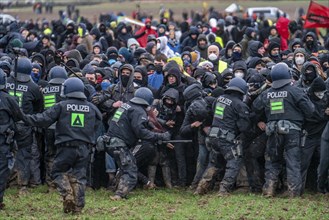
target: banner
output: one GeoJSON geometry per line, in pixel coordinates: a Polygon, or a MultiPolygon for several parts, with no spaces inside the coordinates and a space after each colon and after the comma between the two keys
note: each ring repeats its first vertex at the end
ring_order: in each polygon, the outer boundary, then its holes
{"type": "Polygon", "coordinates": [[[329,7],[327,7],[323,5],[321,5],[312,1],[311,1],[309,6],[304,25],[304,28],[313,28],[320,27],[329,28],[329,7]]]}

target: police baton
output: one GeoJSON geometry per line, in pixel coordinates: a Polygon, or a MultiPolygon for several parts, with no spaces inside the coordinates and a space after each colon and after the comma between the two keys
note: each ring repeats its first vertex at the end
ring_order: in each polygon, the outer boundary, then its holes
{"type": "Polygon", "coordinates": [[[17,81],[17,73],[18,75],[17,71],[18,59],[18,53],[15,53],[15,58],[14,73],[14,96],[16,99],[16,95],[17,81]]]}
{"type": "Polygon", "coordinates": [[[60,64],[64,66],[66,68],[71,72],[74,74],[72,75],[74,75],[81,80],[83,79],[78,75],[77,75],[75,71],[74,71],[68,66],[63,62],[60,62],[60,64]]]}
{"type": "MultiPolygon", "coordinates": [[[[83,83],[84,85],[84,91],[89,93],[88,89],[87,88],[85,85],[85,81],[78,75],[77,75],[75,71],[74,71],[68,66],[63,62],[60,62],[60,64],[64,66],[66,68],[71,72],[73,73],[73,75],[80,79],[83,83]]],[[[85,95],[87,96],[87,94],[85,95]]],[[[91,94],[88,95],[89,96],[91,94]]],[[[86,98],[88,99],[88,97],[86,98]]]]}

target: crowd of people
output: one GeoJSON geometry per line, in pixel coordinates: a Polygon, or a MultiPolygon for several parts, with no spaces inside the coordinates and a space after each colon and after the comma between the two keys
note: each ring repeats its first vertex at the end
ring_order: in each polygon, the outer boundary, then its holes
{"type": "Polygon", "coordinates": [[[184,12],[182,21],[174,21],[172,11],[162,10],[159,22],[152,18],[135,13],[134,17],[144,22],[144,27],[120,21],[120,14],[101,15],[98,24],[92,24],[76,10],[68,15],[61,11],[59,20],[36,22],[32,21],[7,23],[6,32],[0,40],[0,179],[0,209],[4,208],[3,197],[6,185],[18,185],[20,194],[27,194],[30,188],[46,183],[50,190],[57,188],[63,198],[64,212],[80,213],[85,204],[85,186],[96,188],[105,187],[114,191],[113,200],[126,198],[130,191],[139,185],[147,189],[159,187],[190,189],[197,195],[202,195],[214,189],[218,189],[221,196],[227,195],[239,186],[248,186],[251,192],[271,197],[278,193],[286,193],[290,197],[301,196],[306,189],[323,193],[329,192],[328,177],[329,123],[329,101],[327,76],[329,72],[329,32],[325,35],[314,29],[303,29],[303,19],[290,20],[282,16],[273,21],[255,15],[240,17],[233,14],[222,14],[211,8],[203,14],[194,13],[191,18],[184,12]]]}

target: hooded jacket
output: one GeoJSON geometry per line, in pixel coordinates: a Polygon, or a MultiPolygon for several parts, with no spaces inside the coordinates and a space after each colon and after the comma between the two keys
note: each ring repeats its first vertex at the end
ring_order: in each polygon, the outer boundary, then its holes
{"type": "Polygon", "coordinates": [[[281,61],[280,53],[281,52],[279,52],[279,53],[278,56],[273,56],[271,53],[272,50],[276,48],[279,48],[279,51],[280,51],[280,47],[280,45],[276,42],[270,42],[269,46],[268,47],[268,56],[273,62],[278,63],[281,61]]]}
{"type": "Polygon", "coordinates": [[[127,30],[127,27],[125,23],[121,22],[120,22],[117,27],[116,31],[117,35],[117,40],[119,40],[122,44],[126,46],[127,44],[128,39],[133,37],[131,33],[128,32],[128,29],[126,33],[122,33],[122,29],[126,28],[127,30]]]}
{"type": "Polygon", "coordinates": [[[80,64],[83,60],[81,55],[80,52],[76,49],[73,50],[68,51],[64,54],[66,54],[66,56],[68,59],[72,58],[76,59],[80,64]]]}
{"type": "Polygon", "coordinates": [[[316,33],[310,32],[308,32],[305,36],[303,42],[304,40],[304,47],[307,53],[309,54],[318,52],[318,45],[317,38],[315,34],[316,33]],[[306,42],[306,38],[309,36],[311,36],[313,39],[313,44],[308,46],[306,42]]]}
{"type": "Polygon", "coordinates": [[[135,70],[134,72],[138,72],[141,73],[142,77],[142,80],[139,86],[142,87],[147,87],[148,85],[148,77],[147,70],[145,66],[137,66],[136,65],[135,70]]]}
{"type": "Polygon", "coordinates": [[[207,52],[208,46],[208,42],[207,38],[205,34],[200,34],[197,39],[197,47],[196,45],[193,49],[199,52],[201,57],[201,58],[206,59],[207,59],[208,56],[207,52]],[[201,48],[199,45],[199,41],[201,40],[205,40],[206,42],[206,43],[205,47],[201,48]]]}
{"type": "Polygon", "coordinates": [[[229,59],[232,58],[228,56],[228,51],[229,49],[233,50],[232,49],[235,44],[236,43],[232,40],[228,41],[225,47],[224,57],[223,61],[229,62],[229,59]]]}
{"type": "Polygon", "coordinates": [[[197,28],[193,26],[190,28],[189,35],[188,37],[187,37],[182,41],[180,51],[183,51],[184,47],[188,46],[192,48],[196,46],[197,46],[198,37],[199,33],[197,28]],[[194,34],[198,36],[197,37],[196,39],[192,39],[191,36],[192,35],[194,34]]]}
{"type": "Polygon", "coordinates": [[[302,46],[303,46],[303,42],[302,44],[301,39],[297,38],[293,39],[292,39],[289,45],[289,47],[290,51],[294,52],[293,47],[294,46],[297,44],[301,45],[302,46]]]}
{"type": "Polygon", "coordinates": [[[300,77],[298,84],[298,88],[299,87],[307,89],[309,88],[315,79],[319,77],[319,75],[317,71],[316,65],[308,61],[306,61],[303,65],[301,72],[300,77]],[[315,75],[313,81],[308,84],[306,84],[307,79],[308,81],[306,71],[309,67],[312,67],[315,73],[315,75]]]}
{"type": "MultiPolygon", "coordinates": [[[[142,47],[146,47],[147,42],[147,38],[149,35],[153,35],[157,36],[157,31],[152,29],[153,28],[147,28],[146,25],[145,26],[141,28],[135,33],[134,38],[138,41],[140,46],[142,47]]],[[[145,21],[145,24],[148,23],[152,22],[151,21],[148,17],[145,21]]]]}
{"type": "Polygon", "coordinates": [[[299,69],[297,68],[297,64],[295,62],[295,57],[297,53],[301,53],[304,54],[305,60],[306,63],[306,59],[307,60],[309,56],[306,52],[304,48],[298,48],[294,51],[293,62],[293,70],[292,70],[294,75],[300,77],[301,74],[299,69]]]}
{"type": "Polygon", "coordinates": [[[236,70],[243,70],[244,74],[244,77],[246,77],[247,73],[247,66],[245,62],[246,61],[241,61],[243,60],[234,62],[233,67],[233,72],[236,70]]]}
{"type": "Polygon", "coordinates": [[[76,49],[77,50],[79,51],[82,58],[83,59],[85,59],[88,55],[89,54],[85,45],[81,45],[81,44],[77,46],[76,49]]]}
{"type": "Polygon", "coordinates": [[[167,44],[168,42],[168,41],[167,37],[163,36],[158,38],[157,38],[160,42],[160,47],[159,51],[163,54],[167,56],[167,58],[170,58],[175,56],[174,52],[169,48],[167,44]]]}
{"type": "Polygon", "coordinates": [[[260,41],[256,41],[252,40],[248,42],[248,52],[250,57],[260,57],[261,59],[262,55],[258,53],[258,49],[262,47],[263,45],[260,41]]]}
{"type": "MultiPolygon", "coordinates": [[[[36,62],[37,61],[40,65],[41,63],[42,74],[43,72],[43,74],[47,72],[47,65],[46,60],[43,54],[39,53],[35,54],[34,56],[32,56],[31,60],[32,62],[36,62]]],[[[42,76],[43,78],[43,75],[42,76]]]]}
{"type": "Polygon", "coordinates": [[[249,41],[253,40],[252,39],[251,35],[253,31],[254,32],[256,31],[252,28],[249,27],[245,29],[245,34],[243,35],[243,39],[238,43],[241,45],[242,49],[242,58],[245,60],[249,57],[248,46],[249,41]]]}
{"type": "Polygon", "coordinates": [[[307,118],[303,127],[305,128],[308,133],[306,138],[319,139],[320,139],[323,131],[329,119],[329,117],[325,114],[325,110],[327,109],[329,102],[329,97],[327,93],[325,95],[322,100],[320,99],[314,95],[314,92],[321,91],[325,91],[326,87],[325,83],[321,77],[319,77],[315,79],[314,80],[310,87],[308,91],[308,95],[310,99],[314,105],[315,110],[310,118],[307,118]]]}
{"type": "Polygon", "coordinates": [[[140,45],[136,39],[134,38],[130,38],[129,40],[128,38],[127,45],[128,50],[129,49],[131,45],[136,44],[137,47],[140,47],[140,45]]]}

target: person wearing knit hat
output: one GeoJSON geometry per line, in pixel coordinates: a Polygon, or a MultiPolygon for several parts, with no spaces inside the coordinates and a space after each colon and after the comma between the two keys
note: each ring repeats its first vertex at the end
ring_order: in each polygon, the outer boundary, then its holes
{"type": "Polygon", "coordinates": [[[191,58],[191,62],[193,66],[193,67],[197,67],[199,63],[201,56],[200,58],[200,53],[197,51],[192,51],[191,53],[190,51],[191,58]]]}
{"type": "Polygon", "coordinates": [[[89,73],[91,74],[95,73],[95,68],[90,64],[89,64],[85,65],[85,66],[82,70],[82,74],[85,75],[89,73]]]}
{"type": "Polygon", "coordinates": [[[239,44],[242,46],[242,58],[245,60],[249,57],[248,46],[249,41],[253,40],[256,36],[256,32],[253,28],[249,27],[248,26],[245,30],[243,38],[239,44]]]}
{"type": "Polygon", "coordinates": [[[276,42],[270,42],[269,46],[268,47],[268,56],[273,62],[277,63],[281,62],[280,51],[280,44],[279,44],[276,42]]]}
{"type": "Polygon", "coordinates": [[[22,48],[23,46],[23,44],[21,40],[17,39],[13,39],[10,43],[10,46],[14,48],[22,48]]]}

